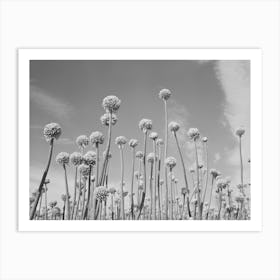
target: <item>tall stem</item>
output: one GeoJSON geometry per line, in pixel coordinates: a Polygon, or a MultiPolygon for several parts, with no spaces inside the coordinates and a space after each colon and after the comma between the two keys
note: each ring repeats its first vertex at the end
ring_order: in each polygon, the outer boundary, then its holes
{"type": "Polygon", "coordinates": [[[30,219],[33,220],[35,215],[37,206],[41,195],[43,186],[45,182],[48,172],[51,161],[53,151],[54,139],[52,138],[50,142],[49,155],[47,165],[44,172],[39,186],[36,195],[35,201],[34,201],[32,209],[30,215],[30,219]]]}
{"type": "Polygon", "coordinates": [[[205,200],[207,190],[208,182],[208,153],[207,142],[205,142],[205,154],[206,160],[205,158],[206,166],[206,175],[205,186],[204,190],[203,197],[201,205],[201,211],[203,214],[203,208],[205,200]]]}
{"type": "Polygon", "coordinates": [[[131,219],[134,219],[134,207],[133,190],[134,178],[134,174],[135,158],[135,148],[132,148],[132,169],[131,184],[130,195],[131,193],[130,200],[131,215],[131,219]]]}
{"type": "Polygon", "coordinates": [[[47,195],[47,184],[45,184],[45,220],[49,219],[48,218],[48,205],[47,207],[48,203],[47,200],[48,202],[47,195]]]}
{"type": "Polygon", "coordinates": [[[242,189],[243,191],[243,167],[242,152],[241,139],[241,135],[239,138],[239,144],[240,160],[240,168],[241,174],[240,172],[241,177],[241,181],[242,189]]]}
{"type": "Polygon", "coordinates": [[[153,203],[153,164],[155,163],[151,162],[150,176],[150,180],[149,185],[150,183],[150,206],[149,217],[150,221],[152,219],[153,203]]]}
{"type": "MultiPolygon", "coordinates": [[[[164,161],[167,157],[168,153],[168,118],[167,101],[165,100],[164,99],[165,117],[165,144],[164,157],[164,161]]],[[[165,217],[167,221],[168,219],[168,199],[168,177],[167,175],[168,171],[166,165],[165,167],[165,198],[166,202],[165,207],[165,217]]]]}
{"type": "Polygon", "coordinates": [[[103,185],[105,179],[106,173],[107,164],[108,160],[108,156],[110,151],[111,140],[112,130],[112,112],[107,112],[109,113],[109,117],[108,134],[108,138],[106,147],[105,152],[105,156],[102,167],[101,172],[100,180],[99,185],[103,185]]]}
{"type": "Polygon", "coordinates": [[[187,178],[185,166],[184,162],[183,157],[180,146],[178,140],[177,135],[174,131],[174,135],[176,142],[177,148],[179,153],[182,166],[184,178],[186,190],[187,202],[186,200],[187,205],[187,209],[189,217],[191,217],[191,213],[189,201],[189,188],[187,178]]]}
{"type": "Polygon", "coordinates": [[[145,199],[146,191],[146,153],[147,137],[147,131],[145,131],[144,136],[144,143],[143,160],[143,172],[144,184],[144,188],[142,193],[141,198],[139,209],[139,211],[137,219],[139,219],[141,215],[141,212],[143,208],[145,199]]]}
{"type": "Polygon", "coordinates": [[[157,185],[157,153],[156,142],[154,139],[153,143],[154,155],[154,185],[153,189],[154,193],[153,210],[153,220],[156,220],[156,201],[157,185]]]}
{"type": "Polygon", "coordinates": [[[66,217],[67,215],[67,220],[70,220],[71,218],[70,208],[70,204],[69,197],[70,197],[69,193],[68,182],[67,177],[67,173],[65,164],[63,164],[65,179],[66,196],[66,207],[67,213],[66,217]]]}
{"type": "Polygon", "coordinates": [[[123,188],[124,172],[124,166],[123,151],[123,147],[121,146],[118,148],[120,149],[121,165],[121,214],[122,220],[125,220],[124,201],[123,188]]]}
{"type": "Polygon", "coordinates": [[[77,176],[78,166],[76,166],[75,169],[75,173],[74,186],[74,190],[73,205],[71,215],[71,219],[73,220],[74,215],[74,211],[76,203],[76,197],[77,189],[76,191],[77,185],[77,176]]]}
{"type": "Polygon", "coordinates": [[[170,188],[171,204],[171,208],[170,206],[171,210],[170,214],[170,218],[172,221],[174,217],[173,216],[173,183],[172,176],[173,178],[172,174],[172,170],[170,167],[170,188]]]}
{"type": "Polygon", "coordinates": [[[214,176],[212,176],[212,181],[211,185],[210,196],[209,203],[206,216],[206,220],[207,218],[208,220],[209,210],[211,206],[212,196],[214,181],[214,176]]]}
{"type": "Polygon", "coordinates": [[[198,213],[199,219],[201,219],[201,206],[200,208],[201,202],[200,195],[199,174],[199,166],[198,159],[197,144],[195,139],[194,138],[195,150],[196,161],[197,177],[197,197],[198,213]]]}
{"type": "Polygon", "coordinates": [[[161,150],[159,145],[158,158],[158,167],[157,178],[158,176],[157,180],[158,196],[158,209],[159,213],[158,215],[158,219],[161,220],[161,198],[160,183],[160,179],[161,163],[161,150]]]}

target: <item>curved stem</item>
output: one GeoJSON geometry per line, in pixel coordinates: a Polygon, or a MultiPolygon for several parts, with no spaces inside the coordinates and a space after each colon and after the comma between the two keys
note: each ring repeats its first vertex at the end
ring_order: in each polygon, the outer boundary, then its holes
{"type": "Polygon", "coordinates": [[[52,138],[50,142],[49,156],[48,159],[47,165],[44,172],[40,183],[38,189],[35,200],[33,204],[33,206],[30,215],[30,219],[33,220],[35,215],[37,206],[41,195],[43,186],[45,182],[48,172],[52,157],[53,151],[54,139],[52,138]]]}
{"type": "Polygon", "coordinates": [[[105,156],[102,167],[101,172],[100,180],[99,185],[103,185],[105,178],[107,165],[109,152],[110,152],[111,139],[112,131],[112,112],[109,112],[109,117],[108,134],[108,138],[106,147],[105,152],[105,156]]]}

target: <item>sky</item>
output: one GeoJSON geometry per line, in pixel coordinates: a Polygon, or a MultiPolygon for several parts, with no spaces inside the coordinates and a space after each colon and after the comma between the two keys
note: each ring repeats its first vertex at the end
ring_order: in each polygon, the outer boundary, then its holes
{"type": "MultiPolygon", "coordinates": [[[[117,114],[118,122],[113,128],[109,185],[119,188],[120,182],[120,159],[118,149],[113,140],[118,136],[124,136],[128,139],[135,138],[139,140],[139,144],[136,150],[141,150],[143,146],[143,133],[139,130],[138,123],[143,118],[151,119],[153,123],[153,131],[158,132],[160,137],[164,139],[164,106],[163,101],[159,99],[158,94],[161,89],[166,88],[171,89],[172,95],[168,102],[169,121],[177,121],[181,127],[178,134],[187,170],[194,165],[194,158],[193,145],[187,136],[188,129],[194,127],[199,129],[201,136],[208,136],[208,152],[209,168],[215,168],[221,171],[223,177],[230,177],[234,189],[240,182],[240,171],[238,145],[238,139],[235,135],[235,130],[239,127],[243,127],[246,131],[242,141],[242,149],[244,165],[244,183],[250,183],[250,170],[248,162],[250,155],[250,62],[226,60],[222,61],[189,60],[181,61],[116,61],[96,61],[92,60],[84,61],[64,61],[32,60],[30,66],[30,193],[38,188],[47,160],[49,146],[43,136],[43,129],[46,124],[53,122],[59,123],[62,128],[62,134],[59,140],[55,142],[54,153],[48,176],[51,182],[48,189],[48,201],[55,200],[61,205],[61,194],[65,193],[64,175],[62,167],[55,162],[55,156],[60,152],[66,152],[71,153],[78,150],[75,140],[80,135],[84,134],[89,136],[93,131],[100,131],[107,135],[107,128],[101,125],[100,117],[105,113],[102,104],[103,98],[109,95],[117,95],[121,100],[121,106],[117,114]]],[[[169,135],[169,156],[174,156],[177,160],[177,165],[174,170],[175,175],[179,180],[178,187],[184,187],[183,176],[174,137],[169,135]]],[[[125,178],[126,185],[125,189],[129,190],[131,174],[132,156],[130,147],[126,145],[124,154],[125,178]]],[[[69,181],[70,191],[73,194],[74,176],[74,169],[70,164],[67,169],[69,181]]],[[[204,159],[200,149],[199,154],[200,163],[204,164],[204,159]]],[[[152,152],[152,142],[148,140],[148,152],[152,152]]],[[[188,171],[188,180],[191,185],[191,178],[188,171]]],[[[87,150],[95,150],[91,145],[87,150]]],[[[106,149],[104,143],[102,150],[106,149]]]]}

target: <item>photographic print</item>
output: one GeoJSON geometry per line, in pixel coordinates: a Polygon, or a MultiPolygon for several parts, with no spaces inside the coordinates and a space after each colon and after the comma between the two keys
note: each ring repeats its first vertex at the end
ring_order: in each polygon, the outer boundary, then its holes
{"type": "MultiPolygon", "coordinates": [[[[19,50],[19,85],[20,99],[19,128],[22,129],[22,120],[26,118],[25,133],[29,134],[25,148],[20,144],[20,159],[25,155],[24,165],[19,165],[20,174],[24,173],[23,181],[19,180],[19,222],[27,230],[139,230],[142,224],[145,230],[174,230],[195,230],[248,230],[253,222],[259,224],[261,204],[258,195],[260,188],[259,174],[253,173],[251,166],[251,157],[259,167],[261,150],[253,150],[260,155],[253,156],[252,138],[253,134],[252,104],[260,99],[260,87],[256,78],[259,74],[259,50],[253,50],[152,50],[59,50],[19,50]]],[[[259,103],[254,104],[257,111],[259,103]]],[[[258,149],[258,139],[255,144],[258,149]]]]}

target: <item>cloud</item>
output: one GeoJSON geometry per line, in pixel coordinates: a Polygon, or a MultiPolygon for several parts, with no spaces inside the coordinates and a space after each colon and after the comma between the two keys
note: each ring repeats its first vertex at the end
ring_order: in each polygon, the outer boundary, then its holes
{"type": "Polygon", "coordinates": [[[243,126],[249,131],[250,125],[250,62],[245,60],[243,61],[217,61],[215,65],[216,75],[220,83],[225,95],[224,114],[230,126],[233,133],[235,133],[235,131],[238,127],[243,126]]]}
{"type": "Polygon", "coordinates": [[[53,116],[58,119],[61,120],[65,120],[69,118],[73,110],[73,107],[65,102],[65,101],[59,99],[52,96],[46,91],[36,86],[32,85],[31,84],[30,91],[30,96],[31,102],[32,102],[38,106],[41,110],[45,111],[48,115],[53,116]]]}
{"type": "MultiPolygon", "coordinates": [[[[245,60],[240,61],[217,61],[215,65],[216,76],[219,81],[224,94],[225,100],[223,111],[224,116],[235,140],[235,146],[227,152],[228,163],[232,166],[236,168],[236,173],[238,172],[237,169],[240,160],[239,156],[238,143],[235,133],[236,129],[241,126],[245,128],[246,132],[242,140],[243,148],[242,152],[245,163],[250,156],[250,62],[245,60]]],[[[245,172],[249,174],[249,167],[245,167],[245,172]]]]}

